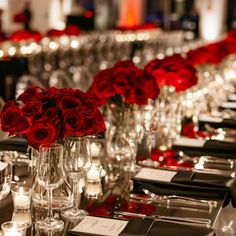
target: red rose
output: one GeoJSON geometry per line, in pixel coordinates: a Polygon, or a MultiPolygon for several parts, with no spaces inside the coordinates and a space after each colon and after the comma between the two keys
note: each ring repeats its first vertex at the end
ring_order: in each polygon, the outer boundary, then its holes
{"type": "Polygon", "coordinates": [[[197,80],[196,72],[195,68],[179,55],[172,55],[174,56],[167,57],[162,60],[160,60],[156,59],[147,64],[145,68],[145,72],[147,76],[151,76],[155,78],[157,86],[160,88],[164,85],[173,86],[175,87],[175,91],[178,92],[186,89],[196,84],[198,79],[197,80]]]}
{"type": "Polygon", "coordinates": [[[44,115],[48,117],[53,124],[56,129],[57,129],[58,133],[58,135],[61,135],[61,132],[62,122],[59,116],[60,111],[55,107],[54,107],[47,109],[44,114],[44,115]]]}
{"type": "Polygon", "coordinates": [[[63,30],[52,29],[48,31],[47,34],[48,37],[59,37],[65,34],[64,30],[63,30]]]}
{"type": "Polygon", "coordinates": [[[68,109],[70,109],[80,107],[81,103],[80,100],[77,99],[71,96],[67,95],[63,97],[62,97],[60,101],[58,101],[60,108],[62,111],[68,109]]]}
{"type": "Polygon", "coordinates": [[[156,83],[155,82],[154,78],[151,76],[144,75],[144,82],[143,87],[145,91],[148,96],[147,97],[151,99],[153,99],[157,98],[158,94],[159,94],[159,90],[156,83]]]}
{"type": "Polygon", "coordinates": [[[15,129],[14,134],[21,134],[19,135],[27,133],[31,129],[32,123],[32,121],[26,117],[25,118],[22,114],[17,121],[16,126],[15,124],[15,129]]]}
{"type": "Polygon", "coordinates": [[[81,107],[81,111],[83,115],[84,116],[88,118],[93,118],[97,110],[97,107],[93,98],[89,96],[81,96],[80,100],[83,105],[81,107]]]}
{"type": "Polygon", "coordinates": [[[68,25],[64,31],[66,35],[72,36],[75,35],[79,35],[80,33],[80,29],[75,25],[68,25]]]}
{"type": "Polygon", "coordinates": [[[102,115],[100,111],[98,109],[94,117],[94,123],[93,132],[94,134],[98,134],[103,133],[106,129],[105,123],[102,115]]]}
{"type": "Polygon", "coordinates": [[[94,131],[94,119],[92,119],[85,117],[82,124],[80,128],[77,132],[78,137],[79,136],[88,135],[95,134],[94,131]]]}
{"type": "Polygon", "coordinates": [[[30,127],[30,123],[29,120],[24,117],[23,116],[22,112],[18,107],[14,106],[9,106],[9,104],[6,104],[7,108],[3,107],[3,110],[1,114],[1,129],[5,132],[9,132],[11,136],[12,135],[17,134],[22,134],[26,132],[29,128],[30,127]]]}
{"type": "Polygon", "coordinates": [[[90,88],[89,89],[87,93],[92,96],[95,97],[96,101],[96,102],[98,106],[103,105],[106,103],[107,99],[114,95],[114,91],[113,84],[111,81],[112,77],[112,69],[106,69],[97,73],[94,78],[94,82],[90,88]]]}
{"type": "Polygon", "coordinates": [[[136,86],[126,92],[125,97],[125,103],[130,104],[137,104],[142,105],[147,104],[147,102],[148,98],[146,93],[142,86],[136,86]]]}
{"type": "Polygon", "coordinates": [[[40,101],[34,101],[30,102],[26,103],[26,104],[22,109],[24,116],[31,118],[32,118],[40,114],[41,114],[42,110],[42,102],[40,101]]]}
{"type": "Polygon", "coordinates": [[[36,87],[34,87],[33,86],[29,88],[20,95],[17,99],[19,101],[23,102],[25,104],[32,101],[36,101],[41,100],[42,96],[42,93],[46,91],[42,88],[36,87]]]}
{"type": "Polygon", "coordinates": [[[114,84],[113,85],[115,92],[115,94],[124,95],[125,92],[130,88],[128,82],[127,78],[125,77],[127,77],[127,73],[126,69],[122,68],[124,69],[118,69],[113,72],[112,76],[114,80],[114,84]]]}
{"type": "Polygon", "coordinates": [[[26,136],[29,144],[35,148],[38,149],[38,147],[42,144],[49,144],[54,142],[57,138],[57,133],[56,129],[53,124],[52,124],[48,118],[43,118],[41,119],[36,121],[32,126],[30,130],[30,132],[26,133],[26,136]]]}
{"type": "Polygon", "coordinates": [[[217,48],[218,46],[215,44],[210,44],[205,46],[197,48],[198,49],[190,50],[187,54],[187,59],[189,62],[190,63],[195,66],[198,65],[210,63],[213,64],[218,64],[220,63],[222,59],[222,55],[220,55],[217,48]]]}
{"type": "Polygon", "coordinates": [[[63,137],[72,136],[81,136],[81,128],[84,122],[84,118],[81,114],[77,109],[69,109],[62,112],[63,120],[63,131],[62,133],[63,137]]]}
{"type": "Polygon", "coordinates": [[[30,144],[36,148],[41,144],[54,142],[58,138],[63,138],[69,136],[83,136],[88,134],[93,135],[105,131],[105,126],[103,118],[100,113],[93,98],[77,89],[67,88],[59,89],[51,87],[48,90],[37,87],[31,87],[21,94],[18,99],[21,102],[9,101],[5,103],[0,114],[1,122],[1,128],[4,132],[8,132],[11,134],[25,134],[30,144]],[[99,113],[99,118],[97,117],[99,113]]]}

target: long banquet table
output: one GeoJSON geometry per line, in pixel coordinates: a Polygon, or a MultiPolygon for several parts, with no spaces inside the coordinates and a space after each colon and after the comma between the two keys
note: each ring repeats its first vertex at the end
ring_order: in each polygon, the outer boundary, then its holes
{"type": "MultiPolygon", "coordinates": [[[[222,230],[223,225],[227,228],[227,224],[234,223],[231,215],[235,214],[235,209],[233,208],[226,195],[225,196],[209,199],[217,201],[217,207],[212,208],[212,210],[201,209],[201,207],[192,208],[177,206],[169,206],[165,203],[160,203],[155,205],[143,203],[139,201],[128,199],[124,196],[122,190],[125,186],[126,183],[131,183],[136,186],[134,190],[139,193],[135,180],[135,184],[131,181],[123,178],[130,178],[130,176],[124,176],[114,186],[103,186],[105,190],[102,196],[95,200],[93,199],[89,199],[83,196],[81,203],[81,207],[87,210],[91,216],[114,217],[114,212],[118,210],[125,211],[139,208],[139,213],[146,213],[151,211],[152,214],[157,214],[163,216],[190,217],[194,217],[205,218],[211,220],[211,227],[216,233],[216,235],[227,235],[228,231],[224,234],[222,230]]],[[[25,140],[18,137],[16,137],[3,141],[0,145],[1,150],[16,150],[24,154],[26,151],[27,144],[25,140]]],[[[1,211],[0,218],[0,224],[6,221],[11,220],[13,209],[13,207],[11,192],[6,198],[1,201],[0,206],[1,211]]],[[[21,173],[27,170],[26,166],[15,162],[13,170],[15,171],[15,176],[19,172],[21,173]]],[[[162,231],[164,226],[164,231],[171,233],[175,226],[166,224],[159,226],[162,231]]],[[[68,231],[72,228],[72,224],[66,222],[66,227],[62,235],[66,235],[68,231]]],[[[35,235],[34,230],[29,230],[27,235],[35,235]]],[[[31,179],[28,174],[25,178],[26,182],[31,179]]],[[[127,220],[127,217],[121,217],[123,218],[127,220]]]]}

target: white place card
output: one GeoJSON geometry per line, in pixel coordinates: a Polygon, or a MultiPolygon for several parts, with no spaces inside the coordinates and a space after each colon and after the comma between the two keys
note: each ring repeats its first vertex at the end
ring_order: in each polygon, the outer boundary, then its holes
{"type": "Polygon", "coordinates": [[[6,168],[8,164],[4,162],[2,162],[0,160],[0,171],[4,170],[6,168]]]}
{"type": "Polygon", "coordinates": [[[236,109],[236,102],[223,102],[220,106],[220,107],[225,108],[230,108],[228,109],[233,108],[231,109],[236,109]]]}
{"type": "Polygon", "coordinates": [[[126,226],[128,222],[128,221],[123,220],[119,220],[106,218],[90,216],[85,216],[85,218],[74,228],[70,231],[81,233],[94,235],[109,236],[118,236],[126,226]]]}
{"type": "Polygon", "coordinates": [[[228,97],[229,100],[236,101],[236,94],[230,94],[228,97]]]}
{"type": "Polygon", "coordinates": [[[223,118],[219,117],[215,117],[205,114],[200,114],[198,118],[200,120],[198,121],[208,122],[219,123],[223,122],[223,118]]]}
{"type": "Polygon", "coordinates": [[[140,172],[134,177],[138,179],[149,180],[160,181],[167,182],[171,182],[172,178],[178,173],[174,171],[163,170],[148,168],[142,168],[140,172]]]}
{"type": "Polygon", "coordinates": [[[194,147],[203,147],[206,141],[204,140],[192,138],[185,137],[181,136],[181,137],[177,139],[174,143],[174,145],[179,146],[194,147]]]}

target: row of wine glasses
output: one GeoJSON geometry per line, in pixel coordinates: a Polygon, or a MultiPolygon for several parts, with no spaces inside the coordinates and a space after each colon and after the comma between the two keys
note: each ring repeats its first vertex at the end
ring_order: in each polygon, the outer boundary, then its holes
{"type": "Polygon", "coordinates": [[[52,203],[53,199],[52,195],[52,191],[62,185],[66,178],[68,177],[72,183],[72,195],[74,202],[73,207],[68,209],[62,210],[61,214],[62,218],[72,220],[81,220],[87,213],[87,212],[79,208],[79,189],[78,184],[81,178],[84,177],[89,170],[91,166],[91,157],[89,141],[89,137],[78,138],[80,137],[74,137],[65,139],[64,145],[57,143],[40,145],[39,150],[39,156],[37,164],[37,180],[40,186],[41,186],[47,191],[48,201],[48,210],[47,217],[43,219],[36,221],[35,226],[36,230],[45,232],[50,233],[56,232],[62,230],[64,226],[64,221],[54,218],[52,207],[52,203]]]}
{"type": "MultiPolygon", "coordinates": [[[[21,87],[21,91],[26,84],[30,85],[41,86],[46,88],[52,86],[59,87],[71,87],[78,88],[85,92],[91,84],[94,75],[99,71],[112,66],[118,61],[130,59],[138,66],[142,67],[148,63],[153,58],[160,58],[176,53],[182,53],[192,48],[192,45],[198,45],[197,42],[187,44],[183,42],[183,33],[179,31],[166,33],[159,30],[152,30],[144,32],[136,32],[122,33],[118,31],[105,32],[102,34],[96,32],[65,40],[63,37],[57,40],[44,39],[42,43],[41,49],[38,53],[28,54],[28,74],[21,76],[24,78],[19,78],[17,87],[21,87]]],[[[17,92],[16,97],[18,96],[19,92],[17,92]]]]}

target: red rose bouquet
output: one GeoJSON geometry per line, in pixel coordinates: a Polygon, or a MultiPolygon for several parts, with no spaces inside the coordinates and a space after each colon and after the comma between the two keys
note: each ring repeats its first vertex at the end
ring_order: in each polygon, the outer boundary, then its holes
{"type": "Polygon", "coordinates": [[[74,136],[95,135],[105,131],[105,124],[102,116],[96,105],[96,104],[92,97],[84,93],[77,89],[65,88],[60,89],[54,88],[45,89],[37,87],[30,87],[18,97],[17,101],[11,101],[6,102],[2,109],[0,114],[2,131],[9,132],[9,135],[25,135],[29,144],[35,148],[38,148],[40,144],[49,143],[53,143],[55,140],[69,136],[74,136]]]}
{"type": "Polygon", "coordinates": [[[200,47],[194,50],[190,50],[187,54],[187,58],[190,63],[195,66],[209,63],[215,65],[219,64],[226,57],[231,54],[235,54],[236,52],[236,41],[231,37],[227,37],[227,38],[223,40],[216,43],[212,43],[202,47],[200,47]]]}
{"type": "Polygon", "coordinates": [[[161,60],[157,59],[155,59],[151,61],[146,65],[144,70],[146,75],[155,78],[156,83],[159,89],[164,85],[172,87],[174,87],[176,92],[183,91],[196,84],[198,80],[195,69],[187,60],[183,58],[179,55],[172,55],[174,56],[167,57],[161,60]]]}
{"type": "Polygon", "coordinates": [[[118,105],[121,104],[136,104],[141,105],[146,104],[149,98],[152,99],[156,98],[159,92],[157,87],[153,78],[144,74],[144,71],[136,67],[131,61],[127,60],[128,61],[123,61],[116,64],[111,68],[103,70],[99,72],[95,75],[93,83],[90,88],[88,92],[90,95],[96,98],[96,101],[99,106],[104,105],[108,102],[112,101],[118,105]]]}

